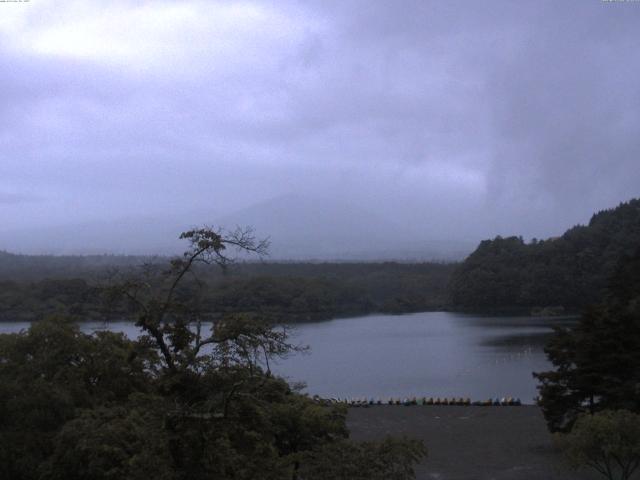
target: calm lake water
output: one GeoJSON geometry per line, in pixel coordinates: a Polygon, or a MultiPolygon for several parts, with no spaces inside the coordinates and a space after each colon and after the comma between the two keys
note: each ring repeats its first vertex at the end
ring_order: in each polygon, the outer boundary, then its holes
{"type": "MultiPolygon", "coordinates": [[[[404,315],[374,315],[295,325],[292,331],[293,342],[310,346],[309,353],[295,355],[272,366],[273,370],[293,382],[306,381],[307,392],[325,397],[371,397],[452,396],[479,399],[508,396],[519,397],[526,403],[532,403],[537,393],[532,373],[550,368],[542,350],[555,325],[572,325],[576,320],[571,318],[494,317],[437,312],[427,312],[404,315]]],[[[108,329],[124,332],[132,337],[137,335],[137,330],[132,323],[111,322],[108,329]]],[[[14,332],[29,326],[26,322],[0,323],[0,333],[14,332]]],[[[102,323],[84,323],[81,328],[86,332],[105,327],[102,323]]]]}

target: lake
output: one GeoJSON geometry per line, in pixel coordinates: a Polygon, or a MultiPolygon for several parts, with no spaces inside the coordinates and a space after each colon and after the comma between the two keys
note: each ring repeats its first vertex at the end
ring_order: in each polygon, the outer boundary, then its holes
{"type": "MultiPolygon", "coordinates": [[[[564,326],[574,324],[576,318],[501,317],[470,315],[445,312],[425,312],[405,315],[373,315],[293,325],[292,336],[294,343],[311,346],[309,353],[296,355],[272,365],[273,370],[293,382],[306,381],[307,392],[325,397],[409,397],[414,396],[490,398],[508,396],[519,397],[525,403],[532,403],[537,393],[532,371],[544,371],[550,367],[542,350],[555,325],[564,326]]],[[[109,329],[137,336],[137,328],[129,322],[111,322],[109,329]]],[[[0,323],[0,333],[13,332],[29,327],[27,322],[0,323]]],[[[82,329],[87,332],[104,327],[102,323],[82,323],[82,329]]]]}

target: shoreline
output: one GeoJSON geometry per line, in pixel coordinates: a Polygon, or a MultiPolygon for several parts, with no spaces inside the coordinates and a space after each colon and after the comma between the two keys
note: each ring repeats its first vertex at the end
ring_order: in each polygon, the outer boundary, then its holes
{"type": "MultiPolygon", "coordinates": [[[[379,311],[334,313],[329,316],[318,313],[301,314],[296,320],[272,322],[276,325],[302,325],[310,323],[321,323],[359,318],[382,316],[392,316],[396,317],[413,315],[425,313],[448,313],[456,315],[483,318],[530,318],[560,320],[564,319],[571,320],[580,318],[580,312],[569,311],[555,315],[535,313],[529,310],[498,310],[494,311],[480,310],[476,311],[442,307],[428,309],[397,311],[379,311]]],[[[86,315],[68,314],[61,312],[52,312],[44,314],[38,313],[32,313],[26,316],[21,312],[11,316],[5,312],[0,317],[0,323],[32,323],[40,321],[49,316],[62,315],[79,324],[92,323],[120,323],[124,322],[135,323],[135,319],[123,317],[116,320],[97,315],[94,317],[90,314],[86,315]]],[[[273,312],[267,315],[278,315],[273,312]]],[[[290,315],[284,312],[283,316],[290,315]]]]}
{"type": "Polygon", "coordinates": [[[554,447],[539,407],[528,405],[515,408],[490,408],[479,406],[417,406],[413,408],[396,408],[386,405],[374,405],[367,408],[348,408],[347,423],[352,439],[359,441],[379,440],[388,435],[412,437],[423,440],[428,450],[428,456],[416,468],[416,480],[461,480],[465,479],[482,480],[594,480],[598,477],[587,470],[573,471],[568,468],[561,455],[554,447]]]}

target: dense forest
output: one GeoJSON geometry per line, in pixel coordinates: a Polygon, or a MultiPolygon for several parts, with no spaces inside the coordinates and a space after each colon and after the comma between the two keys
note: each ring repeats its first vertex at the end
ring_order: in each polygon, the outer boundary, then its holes
{"type": "MultiPolygon", "coordinates": [[[[477,310],[555,306],[571,311],[601,302],[587,311],[573,330],[559,330],[545,350],[556,370],[534,374],[540,382],[540,404],[551,431],[570,432],[574,424],[580,426],[586,413],[638,412],[638,347],[640,340],[638,319],[640,248],[640,199],[595,214],[587,226],[576,226],[558,238],[527,243],[520,237],[487,239],[462,264],[340,263],[228,263],[220,243],[227,241],[206,228],[181,234],[191,245],[185,256],[171,259],[135,257],[34,257],[0,254],[0,317],[9,320],[44,319],[21,333],[0,336],[0,477],[16,479],[163,478],[170,480],[209,478],[320,480],[326,478],[374,480],[414,478],[414,465],[427,455],[423,443],[401,437],[363,443],[350,441],[344,408],[305,396],[270,372],[269,362],[300,350],[289,342],[282,322],[312,320],[351,314],[457,308],[477,310]],[[137,341],[113,332],[82,333],[74,320],[107,318],[113,316],[132,320],[144,333],[137,341]]],[[[260,249],[243,236],[245,250],[260,249]]]]}
{"type": "MultiPolygon", "coordinates": [[[[204,228],[183,235],[191,244],[184,257],[173,258],[168,268],[138,271],[138,275],[109,285],[110,300],[129,304],[129,317],[144,333],[135,341],[113,332],[82,333],[70,317],[57,316],[33,323],[29,329],[16,334],[0,335],[0,478],[15,480],[101,480],[120,479],[203,480],[208,479],[261,480],[320,480],[330,478],[350,480],[408,480],[415,478],[413,466],[427,454],[421,441],[389,437],[378,442],[351,442],[346,424],[346,408],[304,396],[270,372],[269,361],[296,352],[300,349],[289,343],[285,328],[276,328],[260,320],[235,312],[206,328],[197,315],[200,283],[191,273],[198,260],[220,265],[226,261],[224,243],[237,243],[235,237],[224,237],[204,228]]],[[[244,237],[241,244],[245,250],[259,249],[252,238],[244,237]]]]}
{"type": "Polygon", "coordinates": [[[516,309],[532,311],[578,311],[601,298],[608,282],[620,258],[626,255],[631,255],[640,243],[640,199],[634,199],[615,208],[595,213],[587,226],[576,226],[566,231],[561,237],[544,240],[533,240],[527,244],[521,237],[497,238],[481,242],[477,249],[455,270],[450,283],[451,300],[454,308],[475,311],[516,309]]]}
{"type": "MultiPolygon", "coordinates": [[[[443,309],[447,303],[447,284],[454,267],[450,264],[434,263],[407,264],[390,262],[382,263],[279,263],[245,262],[230,265],[224,274],[218,269],[200,265],[195,269],[204,285],[200,300],[202,308],[213,314],[224,314],[229,312],[255,314],[275,320],[292,322],[324,319],[337,316],[365,314],[373,312],[399,313],[443,309]]],[[[165,258],[123,257],[105,256],[75,257],[26,256],[0,253],[0,320],[33,320],[52,314],[69,314],[81,319],[102,319],[106,309],[96,292],[115,275],[125,276],[138,265],[147,264],[150,268],[163,269],[169,261],[165,258]]]]}
{"type": "MultiPolygon", "coordinates": [[[[202,265],[194,267],[203,288],[199,285],[201,308],[213,315],[223,315],[230,312],[258,315],[270,320],[293,322],[318,320],[341,316],[366,314],[375,312],[394,313],[439,310],[544,313],[578,312],[600,299],[619,259],[632,253],[640,241],[640,200],[634,199],[615,208],[595,213],[587,226],[575,226],[559,237],[527,242],[521,237],[508,237],[482,241],[476,250],[461,264],[429,262],[409,264],[393,262],[375,263],[311,263],[244,261],[229,265],[224,271],[202,265]]],[[[112,256],[28,256],[0,252],[0,321],[33,320],[53,314],[71,315],[78,319],[103,319],[106,312],[115,317],[124,313],[110,310],[95,293],[115,276],[125,276],[143,263],[150,269],[165,269],[169,260],[164,257],[112,256]]]]}
{"type": "Polygon", "coordinates": [[[554,366],[554,370],[533,374],[539,380],[540,404],[550,429],[554,431],[570,430],[573,424],[581,414],[605,410],[627,410],[640,413],[640,247],[634,255],[622,257],[617,263],[612,276],[608,281],[602,301],[587,308],[577,324],[569,329],[559,327],[545,349],[548,358],[554,366]]]}
{"type": "Polygon", "coordinates": [[[71,255],[67,256],[45,255],[23,255],[0,251],[0,281],[12,281],[23,282],[36,281],[48,278],[74,279],[78,278],[89,279],[102,275],[105,270],[115,268],[130,268],[143,263],[160,261],[159,258],[139,256],[109,255],[71,255]]]}

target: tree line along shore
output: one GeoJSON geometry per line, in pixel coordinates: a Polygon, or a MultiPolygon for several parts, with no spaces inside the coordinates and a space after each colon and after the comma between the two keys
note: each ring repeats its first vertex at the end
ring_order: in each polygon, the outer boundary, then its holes
{"type": "MultiPolygon", "coordinates": [[[[212,312],[210,276],[223,283],[231,280],[210,273],[210,266],[227,268],[226,245],[238,245],[246,251],[260,253],[264,246],[245,231],[221,233],[205,228],[186,231],[180,237],[189,244],[185,254],[166,263],[152,263],[130,270],[108,270],[101,285],[86,287],[93,306],[99,314],[124,315],[143,331],[137,340],[109,331],[82,334],[76,320],[84,313],[60,301],[55,315],[49,315],[19,333],[0,335],[0,477],[16,480],[103,479],[113,478],[174,480],[216,478],[242,480],[318,480],[326,478],[368,480],[410,480],[420,474],[428,453],[423,436],[412,434],[411,427],[397,433],[386,421],[411,410],[427,426],[433,407],[349,409],[341,402],[323,402],[309,397],[271,372],[270,362],[301,350],[289,341],[285,328],[274,327],[275,311],[252,311],[253,305],[236,311],[212,312]],[[373,420],[357,412],[385,413],[373,420]],[[203,324],[214,313],[217,321],[203,324]],[[404,436],[387,437],[390,432],[404,436]]],[[[588,466],[609,478],[629,479],[640,466],[640,250],[637,239],[640,204],[632,201],[594,216],[581,238],[600,238],[601,224],[618,225],[604,220],[621,217],[618,240],[609,242],[619,255],[612,265],[581,255],[612,272],[602,285],[594,280],[604,275],[599,269],[591,281],[583,280],[580,288],[594,288],[577,326],[557,331],[545,349],[553,369],[533,374],[539,382],[539,405],[548,429],[574,466],[588,466]]],[[[523,242],[499,238],[482,244],[463,264],[452,266],[445,292],[455,308],[459,281],[492,271],[499,280],[504,266],[524,262],[532,251],[538,259],[538,242],[523,242]]],[[[439,409],[530,413],[530,409],[439,405],[439,409]]],[[[509,277],[515,293],[526,286],[527,275],[509,277]]],[[[71,275],[67,295],[77,294],[76,283],[90,281],[71,275]]],[[[507,288],[500,281],[491,283],[491,275],[483,277],[484,289],[507,288]]],[[[230,281],[250,282],[257,278],[247,274],[230,281]]],[[[568,240],[556,239],[562,249],[574,245],[568,240]]],[[[12,296],[10,288],[2,290],[3,301],[12,296]]],[[[42,293],[41,301],[60,300],[42,293]]],[[[482,447],[475,446],[472,455],[482,454],[482,447]]],[[[57,281],[38,280],[57,288],[57,281]]],[[[451,463],[459,456],[449,451],[451,463]]],[[[494,419],[517,417],[499,414],[494,419]]],[[[307,278],[282,275],[281,279],[307,278]]],[[[585,267],[580,274],[594,273],[585,267]]]]}
{"type": "MultiPolygon", "coordinates": [[[[617,262],[625,256],[632,255],[640,242],[640,200],[633,199],[614,208],[595,213],[587,225],[572,227],[559,237],[526,242],[522,237],[500,237],[483,241],[464,261],[457,263],[424,262],[418,263],[383,262],[359,263],[340,262],[308,263],[240,262],[229,266],[224,274],[217,268],[201,266],[194,268],[205,287],[198,290],[200,309],[211,315],[222,315],[233,312],[255,315],[281,322],[299,322],[376,313],[407,313],[421,311],[449,310],[482,313],[534,314],[545,315],[580,313],[587,306],[601,299],[617,262]]],[[[100,320],[106,315],[123,316],[97,300],[96,290],[108,283],[115,274],[124,275],[143,263],[153,270],[166,268],[168,258],[124,256],[29,256],[0,252],[0,321],[36,320],[52,314],[69,314],[80,320],[100,320]]]]}

